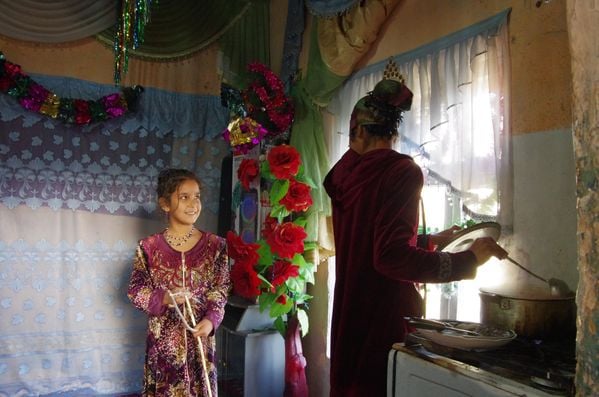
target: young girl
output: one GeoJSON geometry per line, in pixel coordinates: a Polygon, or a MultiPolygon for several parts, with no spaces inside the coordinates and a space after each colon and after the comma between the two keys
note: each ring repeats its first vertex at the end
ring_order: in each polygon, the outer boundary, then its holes
{"type": "Polygon", "coordinates": [[[133,269],[128,290],[128,297],[137,308],[148,314],[148,333],[146,343],[143,396],[217,396],[214,331],[221,323],[230,286],[225,240],[214,234],[196,229],[194,225],[200,214],[201,208],[200,194],[201,182],[192,172],[181,169],[166,169],[159,174],[157,190],[158,202],[168,218],[168,228],[141,240],[136,251],[133,269]]]}

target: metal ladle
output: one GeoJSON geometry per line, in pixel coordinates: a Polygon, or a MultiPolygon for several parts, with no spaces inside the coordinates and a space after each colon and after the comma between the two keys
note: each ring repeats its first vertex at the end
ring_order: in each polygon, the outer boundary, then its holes
{"type": "Polygon", "coordinates": [[[572,293],[567,284],[563,280],[552,278],[548,280],[542,277],[531,271],[509,256],[507,256],[506,259],[526,272],[536,278],[546,283],[550,286],[551,295],[557,297],[566,297],[571,295],[572,293]]]}

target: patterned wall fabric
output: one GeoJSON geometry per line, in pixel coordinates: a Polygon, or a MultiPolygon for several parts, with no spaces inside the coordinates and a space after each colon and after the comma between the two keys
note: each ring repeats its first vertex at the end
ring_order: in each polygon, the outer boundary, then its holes
{"type": "MultiPolygon", "coordinates": [[[[0,396],[28,396],[67,392],[72,395],[123,394],[140,391],[145,341],[146,316],[132,307],[125,294],[137,240],[166,226],[156,207],[156,175],[164,167],[172,166],[189,168],[197,172],[205,185],[202,192],[203,210],[197,226],[203,230],[217,231],[221,160],[230,151],[219,133],[226,127],[228,112],[216,97],[177,94],[146,88],[136,114],[109,122],[85,127],[71,126],[25,110],[7,95],[0,96],[0,319],[0,396]]],[[[114,87],[70,79],[36,76],[35,80],[62,96],[93,98],[115,91],[114,87]]]]}

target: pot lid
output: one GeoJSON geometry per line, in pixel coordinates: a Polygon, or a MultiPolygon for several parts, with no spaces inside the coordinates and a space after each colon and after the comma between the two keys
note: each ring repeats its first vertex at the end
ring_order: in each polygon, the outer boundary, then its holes
{"type": "Polygon", "coordinates": [[[455,233],[455,235],[444,245],[437,248],[438,251],[453,253],[464,251],[469,249],[472,244],[477,238],[486,237],[492,237],[496,242],[499,238],[501,233],[501,227],[499,223],[493,222],[484,222],[465,228],[455,233]]]}
{"type": "Polygon", "coordinates": [[[513,285],[507,285],[491,287],[483,287],[479,288],[479,295],[484,296],[496,296],[502,298],[506,298],[519,300],[542,301],[553,301],[572,300],[576,297],[574,293],[567,295],[556,295],[552,294],[549,286],[540,284],[531,284],[533,283],[519,286],[513,285]]]}

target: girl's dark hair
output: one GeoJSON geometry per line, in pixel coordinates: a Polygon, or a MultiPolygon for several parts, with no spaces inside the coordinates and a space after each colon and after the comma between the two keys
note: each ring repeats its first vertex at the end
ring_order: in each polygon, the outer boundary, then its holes
{"type": "Polygon", "coordinates": [[[159,199],[161,198],[170,199],[171,194],[175,192],[181,183],[187,180],[192,180],[197,182],[201,190],[202,187],[201,180],[191,171],[184,169],[177,169],[171,168],[169,169],[165,169],[160,172],[158,176],[158,180],[156,192],[159,199]]]}

